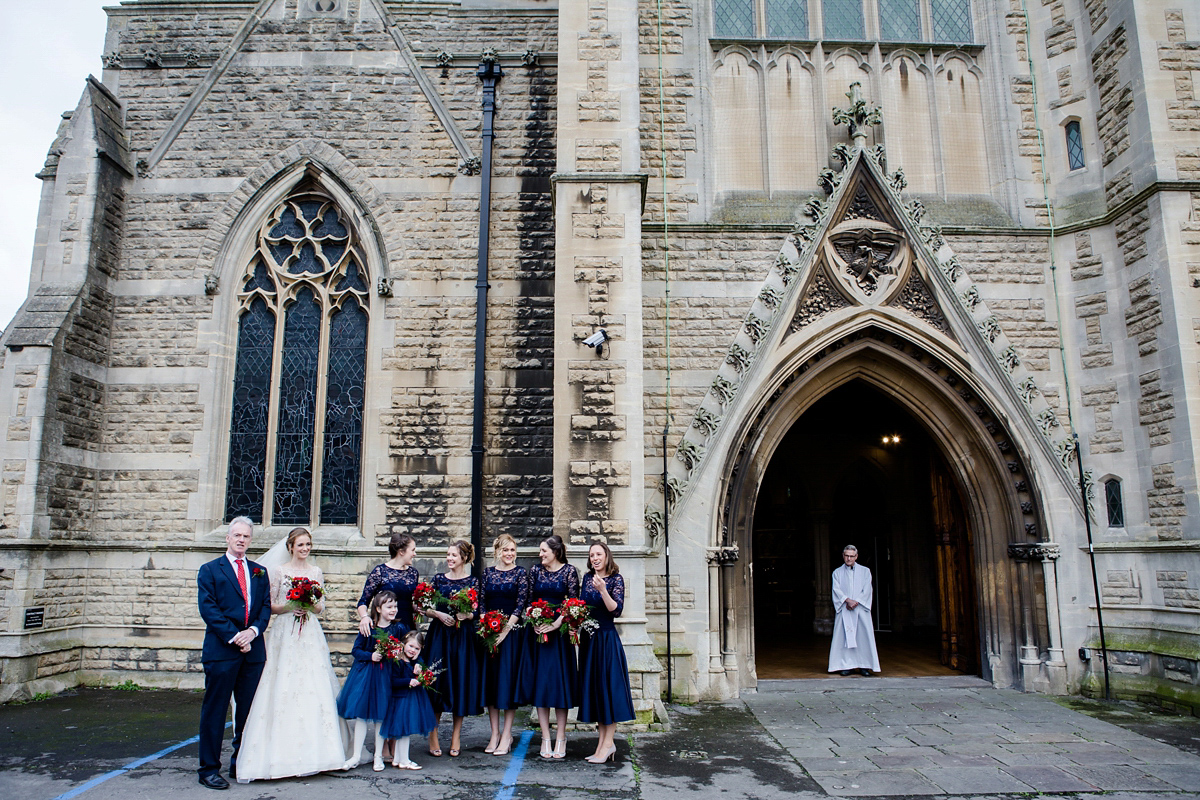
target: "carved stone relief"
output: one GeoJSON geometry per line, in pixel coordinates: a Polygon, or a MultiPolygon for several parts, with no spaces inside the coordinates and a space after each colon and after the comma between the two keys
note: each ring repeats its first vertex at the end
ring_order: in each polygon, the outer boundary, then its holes
{"type": "Polygon", "coordinates": [[[902,309],[944,334],[953,338],[950,328],[941,310],[924,281],[917,272],[913,271],[905,285],[892,304],[902,309]]]}
{"type": "Polygon", "coordinates": [[[823,270],[818,270],[804,297],[798,305],[797,310],[789,326],[789,333],[795,333],[819,318],[833,311],[850,305],[843,295],[833,287],[823,270]]]}

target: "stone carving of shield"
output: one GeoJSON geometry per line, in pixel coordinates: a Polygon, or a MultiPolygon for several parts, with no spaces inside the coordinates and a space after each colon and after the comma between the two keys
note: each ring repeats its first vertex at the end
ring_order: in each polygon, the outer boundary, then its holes
{"type": "Polygon", "coordinates": [[[908,245],[902,232],[882,221],[866,219],[847,219],[830,230],[824,245],[828,269],[848,298],[862,305],[883,305],[904,285],[911,259],[908,245]]]}

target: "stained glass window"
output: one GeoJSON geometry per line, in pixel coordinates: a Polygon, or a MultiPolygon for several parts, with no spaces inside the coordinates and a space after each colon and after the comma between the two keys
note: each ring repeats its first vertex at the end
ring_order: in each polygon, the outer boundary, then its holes
{"type": "Polygon", "coordinates": [[[798,39],[809,39],[809,30],[807,0],[766,0],[767,28],[768,36],[777,38],[798,39]]]}
{"type": "Polygon", "coordinates": [[[826,39],[859,41],[865,39],[865,27],[862,0],[824,0],[824,35],[826,39]]]}
{"type": "Polygon", "coordinates": [[[313,186],[298,191],[278,206],[260,229],[259,245],[240,282],[241,292],[226,498],[226,520],[244,514],[256,522],[278,525],[358,524],[370,278],[357,252],[352,230],[332,199],[313,186]]]}
{"type": "Polygon", "coordinates": [[[973,35],[970,5],[970,0],[931,0],[931,5],[934,42],[968,44],[973,42],[973,35]]]}
{"type": "Polygon", "coordinates": [[[1124,518],[1122,493],[1120,480],[1114,478],[1104,481],[1107,518],[1109,527],[1124,527],[1125,523],[1124,518]]]}
{"type": "Polygon", "coordinates": [[[1081,169],[1086,165],[1080,123],[1074,120],[1067,123],[1065,128],[1067,151],[1070,170],[1081,169]]]}
{"type": "Polygon", "coordinates": [[[270,386],[274,353],[275,317],[261,297],[255,297],[239,320],[238,349],[235,369],[229,467],[227,477],[226,520],[244,514],[257,523],[262,523],[269,416],[270,386]]]}
{"type": "Polygon", "coordinates": [[[755,34],[754,11],[754,0],[714,0],[714,35],[719,38],[752,38],[755,34]]]}
{"type": "Polygon", "coordinates": [[[920,10],[918,0],[879,0],[879,15],[882,41],[891,41],[916,42],[921,41],[921,29],[920,10]]]}

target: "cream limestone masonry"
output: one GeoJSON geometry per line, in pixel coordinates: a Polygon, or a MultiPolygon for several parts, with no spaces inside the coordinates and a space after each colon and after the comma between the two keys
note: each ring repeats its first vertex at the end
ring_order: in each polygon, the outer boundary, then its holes
{"type": "Polygon", "coordinates": [[[640,164],[637,0],[586,0],[559,5],[559,80],[555,214],[554,529],[573,550],[581,550],[594,535],[606,538],[620,562],[628,592],[620,628],[630,666],[636,707],[640,712],[652,709],[659,696],[659,664],[645,626],[645,558],[649,553],[643,522],[644,499],[641,219],[645,177],[635,174],[640,164]],[[576,319],[589,319],[612,336],[598,355],[580,341],[594,331],[577,330],[576,319]]]}

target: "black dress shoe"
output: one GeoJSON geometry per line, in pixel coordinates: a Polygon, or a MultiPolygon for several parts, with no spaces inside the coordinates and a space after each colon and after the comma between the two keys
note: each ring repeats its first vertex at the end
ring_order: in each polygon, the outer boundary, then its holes
{"type": "Polygon", "coordinates": [[[224,790],[229,788],[229,784],[218,772],[213,774],[203,775],[199,776],[199,783],[207,788],[217,790],[224,790]]]}
{"type": "MultiPolygon", "coordinates": [[[[864,668],[860,670],[862,675],[864,676],[868,676],[868,677],[872,675],[872,671],[870,669],[864,668]]],[[[231,776],[232,778],[232,774],[231,772],[231,776]]]]}
{"type": "Polygon", "coordinates": [[[846,669],[840,671],[840,675],[845,676],[849,676],[852,674],[853,670],[846,669]]]}

